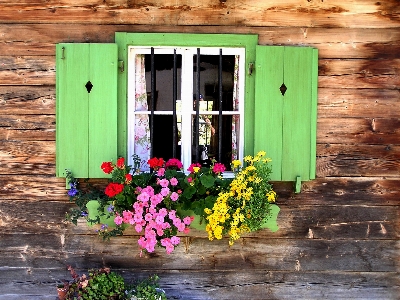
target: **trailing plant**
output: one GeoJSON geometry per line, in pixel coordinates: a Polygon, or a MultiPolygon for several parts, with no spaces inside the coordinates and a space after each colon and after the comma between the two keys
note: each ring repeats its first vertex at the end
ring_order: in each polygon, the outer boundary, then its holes
{"type": "Polygon", "coordinates": [[[275,202],[276,196],[269,181],[271,170],[269,158],[263,158],[266,152],[259,152],[255,157],[247,156],[244,160],[247,166],[242,167],[239,160],[232,161],[233,178],[224,178],[225,166],[215,161],[210,166],[190,165],[186,174],[182,169],[182,163],[176,159],[171,159],[166,162],[161,158],[151,158],[148,162],[151,172],[140,172],[140,158],[133,156],[134,167],[126,165],[124,158],[118,158],[116,162],[102,162],[101,169],[112,177],[104,190],[88,185],[85,191],[79,190],[77,181],[69,171],[67,176],[71,188],[68,192],[71,200],[78,206],[66,215],[75,225],[80,217],[85,218],[89,224],[98,224],[97,232],[103,239],[122,234],[128,226],[133,226],[134,230],[141,235],[137,242],[141,251],[154,252],[156,246],[165,247],[167,254],[171,253],[180,242],[179,234],[187,234],[195,217],[198,225],[202,219],[207,225],[206,229],[210,239],[221,239],[225,234],[230,236],[230,246],[244,233],[260,229],[264,227],[268,219],[275,220],[280,209],[270,204],[275,202]]]}
{"type": "Polygon", "coordinates": [[[225,235],[229,236],[229,244],[233,245],[234,241],[240,238],[241,234],[261,229],[263,225],[271,215],[271,204],[275,202],[277,196],[269,181],[271,172],[270,159],[264,157],[266,153],[261,150],[255,157],[247,156],[243,159],[247,165],[242,167],[242,162],[238,160],[232,161],[232,169],[234,170],[235,176],[228,189],[220,193],[211,210],[206,207],[205,211],[207,215],[206,220],[207,224],[206,229],[210,240],[217,239],[221,239],[225,235]]]}

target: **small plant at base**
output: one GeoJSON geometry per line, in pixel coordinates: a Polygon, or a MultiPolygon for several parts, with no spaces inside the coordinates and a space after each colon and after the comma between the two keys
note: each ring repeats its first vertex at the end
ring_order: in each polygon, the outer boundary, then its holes
{"type": "Polygon", "coordinates": [[[167,298],[164,292],[159,287],[158,282],[159,278],[156,274],[147,279],[139,281],[129,287],[126,293],[127,299],[132,300],[166,300],[167,298]]]}
{"type": "Polygon", "coordinates": [[[111,272],[109,268],[103,268],[95,270],[89,270],[88,276],[85,275],[79,276],[71,266],[68,267],[74,280],[69,286],[69,289],[65,299],[99,300],[120,299],[125,299],[125,282],[123,277],[113,272],[111,272]]]}

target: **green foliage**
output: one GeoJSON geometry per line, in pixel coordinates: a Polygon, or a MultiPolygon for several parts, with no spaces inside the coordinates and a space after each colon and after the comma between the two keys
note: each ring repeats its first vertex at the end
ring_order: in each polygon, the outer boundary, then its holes
{"type": "Polygon", "coordinates": [[[138,299],[149,300],[167,300],[165,293],[159,288],[158,282],[159,278],[156,274],[146,279],[139,281],[131,285],[128,289],[127,295],[127,299],[131,299],[134,300],[138,299]]]}
{"type": "Polygon", "coordinates": [[[69,286],[69,288],[66,299],[98,300],[112,300],[125,299],[125,282],[122,276],[110,271],[110,268],[105,268],[89,270],[88,277],[84,273],[81,277],[76,273],[72,267],[68,267],[74,280],[69,286]]]}
{"type": "Polygon", "coordinates": [[[183,210],[191,210],[202,219],[206,216],[204,210],[206,208],[211,209],[217,198],[219,193],[224,190],[229,186],[231,179],[222,177],[222,173],[224,169],[221,164],[219,164],[214,161],[210,167],[201,166],[193,163],[188,169],[190,172],[182,182],[180,182],[183,192],[180,198],[180,202],[183,210]],[[220,168],[215,168],[216,166],[220,168]]]}

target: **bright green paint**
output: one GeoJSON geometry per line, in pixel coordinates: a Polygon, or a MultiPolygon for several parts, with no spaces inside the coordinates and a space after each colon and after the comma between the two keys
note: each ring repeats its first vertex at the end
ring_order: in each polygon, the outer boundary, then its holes
{"type": "Polygon", "coordinates": [[[117,119],[116,95],[117,89],[117,46],[113,44],[58,44],[56,48],[56,87],[57,114],[56,137],[57,150],[56,163],[56,175],[60,177],[65,176],[65,169],[69,169],[76,178],[92,178],[105,177],[100,168],[101,162],[116,159],[117,131],[116,123],[117,119]],[[92,82],[93,87],[89,94],[85,86],[88,81],[92,82]]]}
{"type": "MultiPolygon", "coordinates": [[[[118,81],[119,123],[118,127],[119,134],[124,133],[124,136],[120,135],[118,139],[119,140],[118,153],[126,157],[127,142],[126,133],[126,122],[121,120],[127,120],[122,116],[126,116],[127,82],[127,76],[128,46],[174,46],[179,47],[183,46],[192,47],[244,47],[246,50],[246,69],[250,62],[255,62],[255,53],[258,37],[257,35],[216,34],[159,33],[131,33],[117,32],[115,36],[115,41],[118,45],[118,59],[125,62],[125,72],[119,74],[118,81]]],[[[244,143],[245,147],[244,151],[244,155],[253,154],[254,118],[254,91],[255,75],[248,75],[246,71],[245,86],[245,122],[244,127],[245,139],[244,143]]]]}
{"type": "Polygon", "coordinates": [[[315,66],[317,59],[315,49],[305,47],[257,46],[256,106],[255,119],[256,128],[255,135],[255,151],[265,150],[272,161],[273,169],[272,180],[293,181],[299,176],[304,180],[315,178],[316,112],[316,93],[317,85],[315,75],[315,66]],[[282,95],[280,88],[283,82],[287,88],[286,94],[282,95]]]}
{"type": "Polygon", "coordinates": [[[57,46],[57,176],[62,176],[65,168],[71,169],[76,177],[104,177],[99,167],[102,161],[111,160],[119,156],[127,157],[127,78],[128,46],[137,46],[244,47],[246,51],[246,69],[251,63],[256,62],[256,69],[250,76],[246,70],[245,87],[245,143],[244,155],[251,155],[260,150],[266,150],[268,156],[273,159],[273,180],[295,181],[298,175],[304,180],[315,179],[318,54],[316,49],[305,47],[257,46],[257,35],[209,34],[162,34],[116,33],[115,40],[116,44],[61,44],[57,46]],[[89,95],[84,85],[90,79],[94,87],[89,95]],[[288,89],[284,97],[278,89],[284,82],[288,89]],[[124,72],[117,69],[118,61],[123,61],[125,66],[124,72]],[[61,59],[62,55],[63,46],[65,59],[61,59]]]}
{"type": "Polygon", "coordinates": [[[261,46],[257,47],[256,74],[255,116],[255,131],[254,142],[255,152],[263,150],[267,153],[266,155],[272,159],[272,175],[274,179],[282,178],[282,170],[280,162],[282,161],[282,151],[283,101],[283,97],[279,89],[282,83],[283,75],[283,47],[261,46]]]}

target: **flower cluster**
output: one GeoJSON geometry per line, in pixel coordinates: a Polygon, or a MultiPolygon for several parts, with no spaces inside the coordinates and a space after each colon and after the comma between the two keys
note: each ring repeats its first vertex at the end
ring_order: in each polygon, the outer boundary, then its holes
{"type": "Polygon", "coordinates": [[[230,238],[229,243],[231,245],[239,238],[242,233],[248,232],[260,229],[265,220],[269,216],[270,204],[275,202],[276,194],[273,190],[269,182],[269,178],[271,171],[269,164],[270,159],[264,157],[266,152],[260,151],[254,158],[251,156],[247,156],[243,159],[248,165],[242,168],[241,162],[237,160],[232,162],[232,167],[235,172],[235,177],[230,184],[229,189],[220,193],[211,210],[206,207],[205,211],[207,215],[206,219],[207,223],[206,229],[210,240],[217,239],[222,239],[223,235],[228,234],[230,238]]]}
{"type": "Polygon", "coordinates": [[[97,233],[105,239],[122,234],[124,230],[131,225],[139,235],[138,242],[141,251],[154,252],[156,246],[164,247],[167,253],[171,253],[180,242],[179,234],[188,234],[191,223],[193,228],[204,229],[205,222],[209,240],[220,239],[225,235],[229,236],[230,246],[244,233],[263,228],[268,220],[277,216],[280,209],[270,205],[275,202],[276,196],[269,181],[271,172],[270,159],[264,158],[265,152],[261,151],[255,157],[249,156],[244,157],[245,167],[239,159],[231,162],[234,178],[224,178],[225,166],[213,160],[210,167],[194,163],[189,166],[186,173],[182,170],[183,166],[179,160],[174,158],[167,161],[155,157],[148,160],[151,172],[142,172],[138,169],[140,162],[139,157],[134,157],[134,168],[125,164],[125,158],[118,158],[116,162],[104,162],[100,165],[103,172],[111,176],[109,183],[101,190],[91,187],[85,193],[77,188],[78,182],[71,173],[67,173],[71,189],[68,193],[70,197],[78,206],[68,217],[75,225],[79,217],[83,217],[91,224],[98,224],[97,233]]]}
{"type": "Polygon", "coordinates": [[[137,241],[141,248],[145,249],[149,252],[153,252],[158,242],[157,237],[160,237],[160,242],[161,246],[165,247],[168,254],[174,250],[174,247],[180,243],[180,238],[175,235],[177,231],[187,233],[189,232],[189,226],[192,220],[189,216],[182,219],[176,215],[176,210],[168,210],[167,208],[158,206],[168,198],[172,201],[177,201],[179,196],[177,192],[170,190],[170,187],[176,187],[179,181],[174,177],[169,180],[165,178],[157,181],[157,184],[161,186],[160,192],[156,193],[153,187],[149,186],[143,188],[137,187],[137,200],[133,205],[133,210],[124,210],[121,216],[118,212],[114,220],[116,225],[129,224],[135,227],[137,233],[144,231],[144,235],[137,241]]]}
{"type": "Polygon", "coordinates": [[[224,164],[213,161],[211,167],[201,166],[200,164],[196,163],[191,164],[187,170],[189,173],[182,184],[184,190],[181,199],[183,209],[193,210],[195,214],[200,216],[200,218],[205,218],[205,212],[203,211],[207,208],[212,208],[217,198],[219,193],[228,187],[231,180],[223,177],[222,174],[225,170],[224,164]]]}
{"type": "MultiPolygon", "coordinates": [[[[110,205],[107,208],[108,213],[114,218],[114,222],[117,227],[116,231],[122,231],[125,225],[130,225],[134,227],[135,231],[143,234],[138,240],[139,247],[149,252],[155,251],[155,245],[163,246],[168,254],[174,250],[175,246],[180,243],[180,239],[177,235],[177,232],[188,233],[192,218],[188,217],[180,217],[174,208],[182,192],[179,182],[183,182],[184,173],[180,172],[182,165],[178,159],[171,159],[166,162],[161,158],[153,158],[149,159],[148,164],[154,170],[150,173],[141,173],[136,170],[132,170],[130,166],[126,166],[123,158],[119,158],[115,165],[111,162],[105,162],[100,166],[104,172],[112,175],[112,180],[105,189],[105,193],[109,198],[110,205]]],[[[110,235],[110,227],[102,225],[99,234],[105,236],[110,235]]]]}

